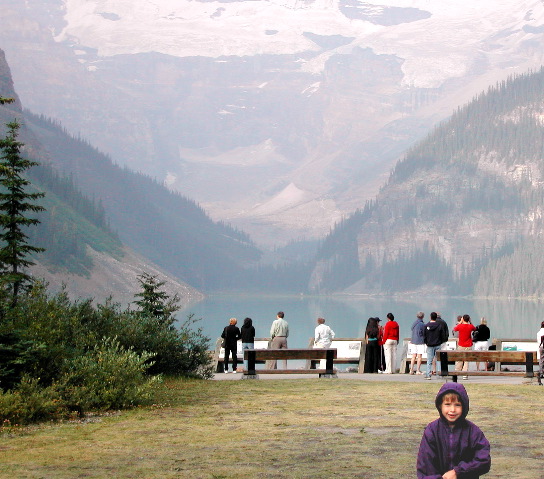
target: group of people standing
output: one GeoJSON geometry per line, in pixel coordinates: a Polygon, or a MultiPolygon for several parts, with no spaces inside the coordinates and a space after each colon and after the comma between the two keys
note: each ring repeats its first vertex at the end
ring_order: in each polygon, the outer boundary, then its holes
{"type": "MultiPolygon", "coordinates": [[[[237,349],[237,344],[240,339],[242,340],[242,355],[244,350],[254,348],[255,334],[255,330],[251,318],[245,318],[244,323],[240,329],[236,326],[237,322],[236,318],[229,319],[229,325],[225,327],[221,335],[224,345],[224,372],[229,373],[229,358],[232,358],[232,373],[236,373],[238,364],[237,349]]],[[[287,339],[289,335],[289,325],[285,318],[284,311],[279,311],[271,326],[270,333],[270,349],[287,349],[287,339]]],[[[335,336],[335,332],[325,323],[325,319],[321,317],[317,319],[317,326],[314,332],[314,348],[322,348],[329,349],[335,336]]],[[[266,369],[275,369],[277,366],[277,360],[269,360],[266,365],[266,369]]],[[[325,368],[325,360],[321,360],[320,367],[325,368]]],[[[287,369],[287,361],[283,360],[283,368],[287,369]]],[[[244,368],[247,370],[248,365],[246,360],[244,360],[244,368]]]]}
{"type": "Polygon", "coordinates": [[[397,348],[400,337],[400,331],[399,326],[392,313],[388,313],[385,326],[380,325],[381,321],[379,317],[372,317],[368,319],[365,334],[366,349],[365,354],[365,362],[364,373],[379,373],[392,374],[396,371],[397,355],[397,348]]]}
{"type": "Polygon", "coordinates": [[[229,325],[225,327],[221,335],[223,339],[224,355],[224,372],[228,374],[229,360],[230,355],[232,358],[232,373],[237,373],[238,359],[237,354],[238,340],[242,339],[242,350],[249,349],[253,349],[255,337],[255,329],[250,318],[246,317],[242,326],[241,329],[237,327],[237,319],[232,317],[229,321],[229,325]]]}
{"type": "MultiPolygon", "coordinates": [[[[411,327],[411,339],[409,345],[409,352],[411,356],[409,374],[425,375],[425,379],[431,379],[431,376],[436,374],[436,352],[442,348],[449,338],[449,327],[437,312],[430,313],[430,319],[426,324],[424,320],[425,314],[420,311],[411,327]],[[426,352],[427,358],[426,371],[421,371],[422,359],[426,352]]],[[[365,373],[379,373],[392,374],[396,372],[397,359],[396,355],[399,342],[399,326],[392,313],[388,313],[385,327],[380,325],[381,320],[377,317],[368,318],[365,334],[366,349],[365,356],[365,373]]],[[[482,317],[481,324],[477,327],[473,326],[469,315],[458,316],[458,321],[453,330],[454,335],[458,337],[458,350],[488,350],[490,334],[486,319],[482,317]]],[[[468,363],[458,362],[455,370],[468,371],[468,363]]],[[[480,363],[475,366],[480,370],[480,363]]],[[[484,370],[487,365],[483,365],[484,370]]]]}
{"type": "MultiPolygon", "coordinates": [[[[411,355],[410,374],[425,374],[425,379],[430,380],[432,375],[436,374],[436,352],[442,348],[449,338],[449,329],[446,322],[441,318],[439,313],[432,312],[428,323],[423,323],[424,313],[419,312],[411,328],[411,339],[408,350],[411,355]],[[427,356],[426,373],[421,372],[422,356],[425,352],[427,356]]],[[[458,337],[457,350],[489,350],[490,331],[485,318],[481,318],[481,324],[476,327],[472,324],[470,316],[467,314],[457,317],[457,323],[453,329],[453,334],[458,337]]],[[[455,367],[456,371],[468,371],[469,362],[457,361],[455,367]]],[[[480,363],[476,363],[476,369],[480,370],[480,363]]],[[[463,379],[468,379],[468,376],[463,376],[463,379]]],[[[486,363],[482,367],[486,370],[486,363]]]]}

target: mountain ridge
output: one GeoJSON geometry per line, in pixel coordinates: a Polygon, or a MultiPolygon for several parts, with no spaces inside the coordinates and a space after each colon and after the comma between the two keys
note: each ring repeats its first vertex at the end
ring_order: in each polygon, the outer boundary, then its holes
{"type": "Polygon", "coordinates": [[[344,291],[349,293],[376,292],[403,293],[425,289],[444,294],[481,295],[523,297],[544,297],[544,284],[539,278],[540,264],[534,260],[535,245],[542,244],[544,183],[544,68],[538,71],[515,77],[490,88],[438,126],[426,138],[409,150],[393,171],[376,199],[342,222],[323,243],[312,277],[311,289],[344,291]],[[505,287],[497,280],[499,268],[504,278],[515,276],[520,287],[505,287]],[[531,270],[527,257],[533,257],[531,270]]]}
{"type": "Polygon", "coordinates": [[[148,173],[201,204],[213,219],[227,221],[250,234],[258,243],[270,246],[301,238],[316,238],[326,234],[331,226],[377,193],[392,166],[409,146],[425,135],[433,125],[491,84],[544,63],[542,44],[544,7],[540,1],[429,2],[424,0],[371,2],[349,1],[283,2],[137,2],[137,7],[119,1],[33,0],[8,2],[0,23],[0,40],[5,47],[26,107],[62,122],[73,135],[83,131],[90,142],[120,164],[148,173]],[[278,196],[290,183],[303,193],[297,203],[274,209],[278,196]],[[241,159],[238,164],[222,162],[225,155],[241,159]],[[311,224],[303,219],[313,217],[311,224]]]}

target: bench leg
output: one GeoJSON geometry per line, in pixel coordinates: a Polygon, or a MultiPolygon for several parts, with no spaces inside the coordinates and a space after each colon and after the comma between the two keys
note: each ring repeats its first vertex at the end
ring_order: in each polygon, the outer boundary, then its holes
{"type": "Polygon", "coordinates": [[[534,377],[533,360],[533,353],[531,352],[526,352],[526,377],[532,378],[534,377]]]}
{"type": "Polygon", "coordinates": [[[248,364],[248,369],[246,373],[248,375],[256,375],[255,367],[256,359],[256,354],[255,350],[245,350],[245,355],[247,356],[248,364]]]}
{"type": "Polygon", "coordinates": [[[334,374],[334,365],[333,367],[334,351],[327,348],[326,353],[326,374],[334,374]]]}

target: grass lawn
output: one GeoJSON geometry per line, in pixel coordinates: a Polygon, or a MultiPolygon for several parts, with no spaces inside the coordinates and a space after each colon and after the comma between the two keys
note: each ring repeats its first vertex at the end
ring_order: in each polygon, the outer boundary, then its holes
{"type": "MultiPolygon", "coordinates": [[[[381,382],[313,378],[300,380],[210,381],[166,380],[157,393],[157,404],[151,407],[90,418],[83,421],[8,430],[0,433],[0,477],[13,479],[32,478],[211,478],[411,478],[415,478],[415,460],[423,429],[426,424],[437,417],[434,398],[442,382],[411,383],[381,382]]],[[[529,385],[507,386],[467,383],[467,388],[471,401],[470,419],[480,426],[491,443],[492,469],[486,478],[542,479],[544,475],[544,425],[540,406],[543,401],[544,388],[529,385]]]]}

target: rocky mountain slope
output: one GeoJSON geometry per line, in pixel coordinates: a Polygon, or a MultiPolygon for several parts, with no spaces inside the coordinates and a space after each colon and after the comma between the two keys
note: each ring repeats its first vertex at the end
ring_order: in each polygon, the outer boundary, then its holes
{"type": "Polygon", "coordinates": [[[338,220],[376,194],[392,166],[405,149],[472,96],[510,74],[541,66],[543,62],[544,8],[542,0],[493,0],[471,1],[386,0],[376,3],[353,0],[198,1],[100,0],[4,0],[0,22],[0,46],[5,49],[24,104],[32,110],[60,120],[70,132],[81,135],[118,162],[150,174],[198,202],[215,217],[235,223],[262,243],[279,244],[293,238],[321,236],[338,220]]]}
{"type": "Polygon", "coordinates": [[[397,164],[388,181],[374,200],[339,225],[324,242],[312,276],[311,287],[314,291],[333,290],[354,293],[385,292],[393,293],[422,291],[437,293],[532,297],[544,297],[543,266],[537,251],[541,250],[544,232],[544,68],[537,72],[510,79],[480,95],[433,131],[429,136],[409,150],[404,159],[397,164]]]}
{"type": "Polygon", "coordinates": [[[185,306],[203,299],[203,294],[170,274],[166,273],[156,265],[125,247],[122,257],[116,258],[107,254],[92,250],[88,251],[93,261],[93,267],[88,276],[77,275],[53,269],[38,261],[31,269],[31,273],[36,277],[46,281],[51,291],[60,291],[64,289],[72,299],[86,299],[91,298],[98,303],[103,303],[109,298],[125,307],[135,300],[134,295],[142,289],[137,278],[144,272],[156,276],[158,280],[165,282],[163,290],[171,296],[177,294],[180,298],[180,305],[185,306]]]}

